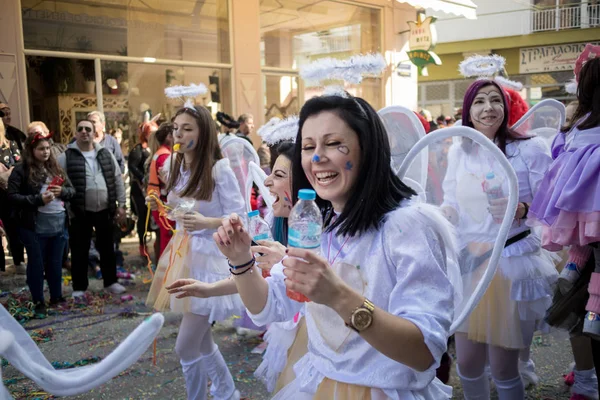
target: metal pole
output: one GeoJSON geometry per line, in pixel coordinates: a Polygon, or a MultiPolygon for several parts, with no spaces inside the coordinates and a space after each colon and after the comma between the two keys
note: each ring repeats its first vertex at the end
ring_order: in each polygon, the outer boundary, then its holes
{"type": "Polygon", "coordinates": [[[97,110],[104,113],[103,104],[103,97],[102,88],[103,86],[101,68],[101,62],[100,58],[94,58],[95,73],[96,93],[97,106],[97,110]]]}

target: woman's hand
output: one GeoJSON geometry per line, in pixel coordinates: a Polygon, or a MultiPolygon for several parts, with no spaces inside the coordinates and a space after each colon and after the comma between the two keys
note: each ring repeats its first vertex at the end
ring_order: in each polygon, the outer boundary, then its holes
{"type": "Polygon", "coordinates": [[[189,232],[210,228],[207,218],[201,214],[197,212],[187,212],[183,217],[183,228],[189,232]]]}
{"type": "Polygon", "coordinates": [[[55,196],[54,195],[51,191],[47,191],[42,194],[42,199],[45,205],[54,200],[55,196]]]}
{"type": "Polygon", "coordinates": [[[213,237],[220,251],[229,259],[231,264],[235,266],[244,265],[252,259],[252,255],[250,250],[251,242],[251,238],[246,230],[240,217],[234,213],[222,220],[222,224],[213,235],[213,237]]]}
{"type": "Polygon", "coordinates": [[[283,260],[284,270],[284,274],[287,278],[285,282],[287,288],[304,295],[314,302],[328,306],[334,309],[349,288],[347,286],[330,267],[326,260],[310,251],[306,250],[290,248],[287,251],[288,258],[283,260]]]}
{"type": "Polygon", "coordinates": [[[147,196],[145,199],[146,203],[150,208],[153,212],[154,211],[158,210],[158,204],[154,196],[147,196]]]}
{"type": "Polygon", "coordinates": [[[52,192],[52,194],[56,197],[60,197],[62,193],[62,187],[60,186],[55,186],[53,185],[48,187],[48,191],[52,192]]]}
{"type": "Polygon", "coordinates": [[[286,247],[280,243],[276,241],[260,240],[262,241],[258,241],[259,246],[252,246],[250,250],[254,253],[261,253],[264,255],[256,257],[257,266],[263,270],[268,271],[276,264],[284,258],[285,254],[286,247]]]}
{"type": "Polygon", "coordinates": [[[166,287],[169,294],[176,294],[175,297],[179,299],[189,297],[193,297],[204,298],[211,297],[210,291],[212,284],[207,283],[199,281],[192,279],[179,279],[170,285],[166,287]]]}
{"type": "Polygon", "coordinates": [[[492,216],[496,222],[502,222],[507,208],[508,202],[508,198],[497,199],[489,200],[489,211],[492,216]]]}

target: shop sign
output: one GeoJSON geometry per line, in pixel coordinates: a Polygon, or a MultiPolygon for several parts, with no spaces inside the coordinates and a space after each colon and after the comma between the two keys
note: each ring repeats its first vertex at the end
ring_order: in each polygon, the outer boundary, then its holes
{"type": "Polygon", "coordinates": [[[436,17],[425,17],[423,13],[419,13],[416,21],[409,21],[408,24],[410,28],[409,35],[409,46],[410,50],[407,53],[411,62],[418,67],[419,75],[427,75],[426,67],[430,64],[442,65],[439,57],[432,51],[435,46],[437,40],[435,28],[432,24],[436,21],[436,17]]]}
{"type": "MultiPolygon", "coordinates": [[[[574,69],[575,61],[584,49],[586,43],[573,43],[571,44],[563,44],[525,48],[520,48],[520,59],[519,74],[559,71],[570,71],[574,69]]],[[[592,44],[598,45],[600,42],[592,42],[592,44]]]]}

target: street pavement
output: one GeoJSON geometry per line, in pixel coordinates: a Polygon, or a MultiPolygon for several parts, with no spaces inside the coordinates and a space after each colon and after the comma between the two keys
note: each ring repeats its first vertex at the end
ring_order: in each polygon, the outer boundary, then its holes
{"type": "MultiPolygon", "coordinates": [[[[133,299],[122,301],[120,296],[101,295],[102,282],[91,278],[91,304],[85,309],[76,307],[70,303],[58,310],[52,311],[47,319],[35,319],[25,322],[24,327],[34,336],[41,332],[39,347],[49,361],[70,365],[75,363],[84,364],[106,357],[152,311],[143,304],[150,284],[143,284],[143,279],[149,277],[144,260],[136,254],[137,246],[133,240],[127,239],[121,247],[127,252],[125,266],[129,271],[136,274],[136,278],[127,288],[133,299]]],[[[164,326],[157,339],[156,365],[153,365],[152,345],[134,365],[105,384],[86,394],[62,398],[91,400],[102,399],[186,399],[185,386],[178,359],[174,351],[175,341],[181,316],[173,313],[166,313],[164,326]]],[[[258,400],[268,399],[269,395],[262,383],[253,378],[253,372],[261,361],[261,355],[253,351],[262,342],[258,336],[238,336],[231,320],[214,326],[213,334],[226,360],[243,398],[258,400]]],[[[539,385],[527,391],[527,400],[556,400],[569,398],[568,388],[563,384],[562,379],[572,361],[572,357],[568,340],[565,335],[553,335],[543,338],[536,336],[532,350],[532,357],[536,365],[540,381],[539,385]]],[[[51,398],[11,366],[3,364],[2,373],[6,386],[16,399],[44,399],[51,398]]],[[[23,296],[24,276],[5,274],[0,277],[1,304],[11,298],[23,296]]],[[[454,399],[462,399],[460,384],[453,368],[451,384],[455,387],[454,399]]],[[[71,288],[65,285],[64,294],[70,294],[71,288]]]]}

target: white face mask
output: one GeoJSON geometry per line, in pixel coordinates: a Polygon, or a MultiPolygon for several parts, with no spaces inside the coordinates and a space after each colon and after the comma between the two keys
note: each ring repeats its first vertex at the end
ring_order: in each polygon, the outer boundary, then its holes
{"type": "Polygon", "coordinates": [[[504,104],[502,95],[496,87],[490,85],[484,87],[479,90],[470,108],[470,118],[474,128],[487,136],[492,140],[504,119],[504,104]]]}

